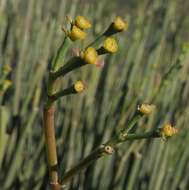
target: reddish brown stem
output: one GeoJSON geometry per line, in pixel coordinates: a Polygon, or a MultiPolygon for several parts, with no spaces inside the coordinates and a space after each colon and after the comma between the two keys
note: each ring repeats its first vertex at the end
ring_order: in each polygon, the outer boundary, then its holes
{"type": "Polygon", "coordinates": [[[45,140],[47,156],[48,163],[49,169],[49,173],[51,188],[54,190],[59,190],[61,189],[59,184],[58,181],[58,165],[56,147],[55,129],[54,126],[54,117],[55,109],[54,105],[50,105],[52,106],[45,107],[44,110],[44,126],[45,140]]]}

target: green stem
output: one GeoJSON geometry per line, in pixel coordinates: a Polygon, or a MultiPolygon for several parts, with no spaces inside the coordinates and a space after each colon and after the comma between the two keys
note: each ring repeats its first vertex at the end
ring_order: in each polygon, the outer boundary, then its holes
{"type": "Polygon", "coordinates": [[[171,77],[175,76],[174,75],[174,71],[178,70],[182,68],[182,66],[179,59],[177,59],[175,64],[174,64],[169,68],[167,72],[163,74],[159,87],[156,89],[152,96],[151,100],[153,103],[163,88],[164,87],[165,87],[167,81],[171,79],[171,77]]]}
{"type": "Polygon", "coordinates": [[[98,147],[97,149],[90,153],[92,154],[89,155],[85,158],[76,166],[72,169],[67,172],[64,176],[62,182],[62,184],[64,184],[72,178],[72,177],[83,169],[87,167],[91,163],[95,161],[101,157],[102,157],[102,156],[104,152],[104,148],[102,147],[98,147]]]}
{"type": "Polygon", "coordinates": [[[142,114],[140,113],[136,113],[136,114],[131,121],[126,129],[126,131],[127,133],[133,129],[133,128],[142,116],[142,114]]]}
{"type": "Polygon", "coordinates": [[[66,54],[71,44],[71,39],[70,41],[69,37],[65,36],[65,37],[62,43],[57,52],[52,64],[52,69],[53,71],[57,71],[62,65],[64,63],[65,57],[66,54]]]}
{"type": "Polygon", "coordinates": [[[57,189],[58,183],[58,164],[56,148],[55,127],[54,129],[54,116],[55,108],[53,104],[49,107],[45,107],[44,110],[44,115],[43,119],[44,121],[43,126],[45,137],[45,141],[47,156],[48,163],[49,169],[50,182],[53,190],[57,189]]]}
{"type": "Polygon", "coordinates": [[[49,73],[48,90],[48,96],[53,96],[54,93],[56,93],[56,84],[58,83],[56,83],[59,77],[63,77],[64,76],[73,70],[74,70],[83,66],[86,65],[86,64],[81,57],[74,57],[70,59],[65,65],[61,67],[56,71],[52,71],[49,73]]]}
{"type": "Polygon", "coordinates": [[[56,80],[58,77],[63,76],[64,76],[71,71],[80,67],[86,65],[86,64],[81,57],[74,57],[70,59],[64,66],[60,67],[57,71],[53,72],[53,70],[50,74],[51,81],[52,80],[56,80]]]}
{"type": "Polygon", "coordinates": [[[74,89],[74,85],[71,86],[71,87],[64,89],[50,96],[49,97],[50,101],[51,99],[51,103],[55,101],[64,96],[72,94],[76,94],[78,92],[74,89]]]}
{"type": "Polygon", "coordinates": [[[87,46],[85,49],[87,49],[88,47],[92,47],[91,46],[96,48],[105,38],[106,36],[105,37],[102,33],[101,35],[97,36],[97,38],[89,44],[87,46]]]}
{"type": "Polygon", "coordinates": [[[117,145],[123,142],[130,140],[144,139],[149,138],[154,138],[161,137],[161,135],[158,130],[152,130],[152,131],[141,133],[127,134],[124,139],[121,139],[121,140],[117,137],[118,136],[114,137],[106,143],[102,145],[95,150],[85,158],[77,165],[73,168],[67,172],[66,172],[62,181],[61,184],[65,184],[67,182],[75,175],[85,168],[90,164],[96,161],[103,156],[111,154],[107,152],[107,148],[114,150],[114,147],[115,149],[117,145]]]}
{"type": "Polygon", "coordinates": [[[160,135],[159,130],[153,130],[146,132],[142,133],[138,133],[128,134],[126,138],[124,138],[126,139],[120,142],[124,142],[130,140],[137,140],[147,138],[154,138],[161,137],[161,133],[160,135]]]}
{"type": "Polygon", "coordinates": [[[99,45],[103,40],[104,42],[104,39],[115,34],[119,32],[120,31],[118,31],[114,29],[112,24],[111,24],[104,33],[103,33],[98,36],[97,37],[94,41],[89,44],[85,49],[86,49],[91,46],[96,48],[98,45],[99,47],[99,45]]]}

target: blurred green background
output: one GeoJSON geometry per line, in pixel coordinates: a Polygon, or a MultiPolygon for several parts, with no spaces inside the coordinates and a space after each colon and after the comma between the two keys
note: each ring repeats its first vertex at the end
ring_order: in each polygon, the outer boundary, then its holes
{"type": "MultiPolygon", "coordinates": [[[[105,157],[95,163],[78,175],[67,185],[67,189],[104,190],[188,190],[189,186],[189,136],[188,132],[189,112],[188,102],[189,92],[189,56],[187,55],[183,58],[179,67],[174,67],[168,77],[163,78],[181,54],[183,44],[189,40],[189,19],[188,15],[189,5],[188,0],[79,0],[0,0],[0,9],[0,110],[0,190],[11,190],[48,189],[48,173],[44,145],[44,140],[42,128],[42,113],[46,90],[46,82],[49,65],[56,50],[62,42],[64,36],[60,26],[65,23],[65,16],[69,15],[73,18],[77,15],[85,15],[94,23],[86,42],[73,44],[73,47],[82,47],[93,39],[99,33],[103,32],[117,15],[124,17],[129,23],[128,31],[120,34],[118,38],[119,44],[119,52],[105,58],[105,66],[101,68],[89,65],[68,75],[62,82],[63,88],[79,79],[85,80],[87,87],[84,93],[67,97],[58,102],[56,114],[56,129],[58,156],[61,175],[87,155],[97,146],[106,141],[114,134],[120,124],[127,126],[128,121],[132,116],[138,103],[144,102],[156,104],[157,108],[154,114],[148,118],[140,121],[137,127],[137,131],[144,131],[154,127],[159,127],[169,121],[179,129],[179,134],[167,141],[160,139],[152,139],[123,143],[112,156],[105,157]],[[164,85],[158,90],[162,80],[164,85]]],[[[68,58],[73,53],[70,51],[68,58]]]]}

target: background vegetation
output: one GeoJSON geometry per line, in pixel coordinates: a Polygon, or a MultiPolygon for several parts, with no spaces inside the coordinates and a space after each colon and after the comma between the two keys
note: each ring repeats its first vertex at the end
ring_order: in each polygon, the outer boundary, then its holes
{"type": "MultiPolygon", "coordinates": [[[[28,0],[0,0],[0,81],[1,87],[0,106],[0,190],[48,189],[48,177],[44,146],[44,139],[42,131],[42,112],[46,87],[46,75],[48,67],[57,48],[60,44],[64,36],[60,26],[65,22],[65,16],[87,15],[93,23],[91,35],[86,42],[91,40],[98,33],[104,31],[114,17],[119,14],[129,21],[129,30],[119,37],[119,51],[116,55],[108,56],[105,60],[105,65],[102,69],[94,66],[87,66],[73,73],[61,84],[66,86],[72,82],[81,78],[88,84],[85,92],[77,96],[69,96],[59,101],[56,116],[57,147],[60,167],[62,173],[70,168],[87,155],[98,145],[109,139],[115,132],[120,124],[127,126],[128,121],[134,112],[138,103],[143,102],[151,102],[157,106],[156,112],[148,119],[142,120],[137,127],[138,131],[160,126],[170,120],[180,130],[179,134],[166,142],[161,139],[144,140],[125,143],[111,156],[105,157],[89,167],[83,172],[75,177],[68,185],[67,189],[90,189],[165,190],[189,190],[189,150],[187,146],[189,142],[188,126],[189,116],[188,98],[189,94],[189,59],[188,54],[178,67],[174,67],[168,77],[163,78],[181,54],[183,43],[189,41],[189,20],[188,15],[189,1],[185,0],[112,0],[91,1],[77,0],[28,0]],[[157,90],[161,80],[164,80],[161,90],[157,90]],[[12,81],[11,87],[7,79],[12,81]],[[13,69],[10,73],[9,65],[13,69]]],[[[78,42],[77,47],[82,47],[85,45],[78,42]]]]}

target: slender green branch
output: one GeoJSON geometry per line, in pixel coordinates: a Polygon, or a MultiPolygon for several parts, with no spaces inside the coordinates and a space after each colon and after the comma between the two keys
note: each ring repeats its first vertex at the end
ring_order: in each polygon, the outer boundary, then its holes
{"type": "Polygon", "coordinates": [[[81,57],[77,56],[79,57],[74,57],[69,60],[65,65],[61,67],[55,72],[51,71],[50,76],[50,78],[52,81],[56,79],[61,76],[65,76],[68,73],[73,70],[81,67],[85,65],[86,65],[86,64],[81,57]]]}
{"type": "Polygon", "coordinates": [[[74,89],[74,85],[71,86],[71,87],[64,89],[50,96],[49,95],[49,100],[50,98],[52,103],[53,102],[64,96],[79,93],[74,89]]]}
{"type": "Polygon", "coordinates": [[[71,41],[68,36],[65,36],[64,40],[63,41],[56,54],[52,64],[52,69],[53,71],[57,71],[62,65],[64,63],[65,57],[66,54],[71,44],[71,41]]]}
{"type": "Polygon", "coordinates": [[[101,157],[102,157],[104,150],[104,146],[100,146],[89,155],[76,166],[72,169],[67,172],[64,176],[62,183],[63,184],[64,184],[72,178],[72,177],[83,169],[85,168],[91,163],[95,161],[101,157]]]}
{"type": "Polygon", "coordinates": [[[175,76],[174,75],[174,71],[180,70],[182,67],[182,63],[181,65],[180,59],[177,59],[175,64],[174,64],[169,68],[167,72],[163,74],[161,81],[158,87],[153,94],[152,98],[151,99],[152,102],[154,102],[157,97],[159,94],[159,93],[167,83],[167,81],[171,79],[171,77],[175,76]]]}
{"type": "Polygon", "coordinates": [[[125,131],[127,132],[127,133],[133,129],[136,124],[143,115],[141,113],[137,112],[129,124],[125,131]]]}
{"type": "Polygon", "coordinates": [[[103,41],[104,41],[105,38],[113,35],[122,31],[123,30],[119,31],[118,30],[114,28],[113,23],[111,23],[109,27],[104,31],[106,32],[104,32],[98,36],[97,36],[95,40],[93,41],[88,45],[87,45],[86,49],[91,46],[97,48],[95,47],[99,46],[99,44],[103,41]]]}
{"type": "Polygon", "coordinates": [[[111,155],[118,144],[131,140],[143,139],[150,138],[156,138],[161,137],[161,132],[160,134],[159,130],[154,130],[150,131],[141,133],[136,133],[124,135],[122,136],[125,137],[120,139],[120,134],[115,136],[106,143],[102,145],[98,148],[95,150],[85,158],[77,165],[73,168],[67,172],[65,174],[61,183],[64,184],[67,182],[75,175],[92,163],[96,161],[100,158],[106,155],[111,155]]]}
{"type": "Polygon", "coordinates": [[[96,39],[92,41],[92,42],[87,45],[85,49],[87,49],[89,47],[96,47],[104,40],[106,36],[105,36],[102,34],[100,34],[100,35],[96,37],[96,39]]]}
{"type": "MultiPolygon", "coordinates": [[[[81,67],[87,64],[88,63],[85,63],[83,59],[80,57],[74,57],[70,59],[65,65],[61,67],[56,71],[51,71],[49,75],[48,88],[48,95],[49,97],[54,96],[54,94],[56,90],[55,87],[56,89],[56,81],[57,81],[59,77],[63,77],[64,76],[71,71],[81,67]]],[[[69,94],[69,91],[65,90],[67,91],[62,92],[57,96],[61,96],[65,94],[67,94],[65,95],[69,94]]]]}

